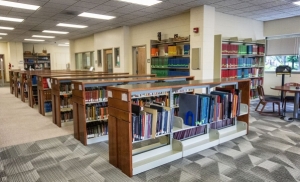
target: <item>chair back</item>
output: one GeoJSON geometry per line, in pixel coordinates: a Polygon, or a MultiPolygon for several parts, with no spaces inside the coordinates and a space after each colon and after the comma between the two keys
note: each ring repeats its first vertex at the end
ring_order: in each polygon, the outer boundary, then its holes
{"type": "Polygon", "coordinates": [[[259,85],[257,86],[258,96],[261,101],[265,101],[265,97],[264,99],[265,96],[263,86],[259,85]]]}

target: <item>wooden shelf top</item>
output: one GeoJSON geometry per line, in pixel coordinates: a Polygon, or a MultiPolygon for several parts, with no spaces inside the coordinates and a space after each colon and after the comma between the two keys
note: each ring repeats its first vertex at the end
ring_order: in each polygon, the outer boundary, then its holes
{"type": "Polygon", "coordinates": [[[110,83],[121,82],[132,82],[137,81],[135,82],[150,81],[163,81],[172,80],[179,79],[177,80],[185,79],[189,80],[195,78],[192,76],[180,76],[176,77],[141,77],[123,78],[116,78],[108,79],[84,80],[75,80],[71,82],[87,85],[90,84],[98,84],[110,82],[110,83]]]}
{"type": "MultiPolygon", "coordinates": [[[[107,72],[98,72],[82,71],[75,71],[59,70],[34,70],[32,71],[28,71],[28,75],[34,75],[51,74],[72,74],[72,75],[76,74],[80,74],[84,75],[83,74],[89,75],[102,74],[107,72]]],[[[128,73],[119,73],[122,74],[130,74],[128,73]]]]}
{"type": "Polygon", "coordinates": [[[59,80],[59,81],[62,80],[69,80],[76,79],[76,80],[83,79],[81,80],[95,79],[100,78],[98,79],[105,78],[124,78],[128,77],[126,78],[135,77],[153,77],[157,76],[153,74],[143,75],[135,75],[122,74],[118,75],[73,75],[62,77],[52,77],[52,79],[59,80]]]}
{"type": "Polygon", "coordinates": [[[127,85],[111,86],[106,89],[111,90],[118,90],[126,92],[142,91],[149,90],[156,90],[172,88],[180,88],[189,86],[214,85],[222,84],[226,83],[237,82],[250,81],[250,79],[246,78],[239,79],[227,78],[217,78],[219,79],[201,80],[179,81],[177,82],[169,82],[157,83],[145,84],[127,85]]]}

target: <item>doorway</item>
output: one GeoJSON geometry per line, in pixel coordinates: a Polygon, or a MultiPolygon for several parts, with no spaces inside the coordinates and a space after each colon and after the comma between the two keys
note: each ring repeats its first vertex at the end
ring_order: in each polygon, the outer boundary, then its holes
{"type": "Polygon", "coordinates": [[[113,53],[112,49],[107,49],[105,50],[104,51],[104,55],[103,59],[104,58],[103,60],[104,72],[111,73],[113,73],[113,53]]]}
{"type": "Polygon", "coordinates": [[[146,46],[136,46],[138,47],[133,47],[133,55],[132,53],[133,61],[133,74],[139,74],[137,75],[147,74],[146,53],[146,46]]]}
{"type": "Polygon", "coordinates": [[[4,79],[2,80],[6,81],[5,78],[5,64],[4,55],[2,54],[0,54],[0,80],[4,79]],[[1,72],[3,68],[3,79],[2,76],[1,72]],[[1,58],[3,61],[4,62],[1,62],[1,58]],[[4,65],[1,65],[2,64],[4,65]]]}

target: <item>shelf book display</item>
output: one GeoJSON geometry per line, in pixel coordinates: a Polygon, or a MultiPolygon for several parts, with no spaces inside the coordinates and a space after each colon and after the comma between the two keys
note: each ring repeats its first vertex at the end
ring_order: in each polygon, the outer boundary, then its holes
{"type": "Polygon", "coordinates": [[[51,63],[50,54],[44,53],[30,54],[24,53],[24,69],[27,70],[33,69],[36,70],[42,70],[46,69],[50,70],[51,68],[51,63]]]}
{"type": "Polygon", "coordinates": [[[169,39],[164,41],[152,40],[150,41],[151,47],[151,72],[152,74],[156,74],[158,76],[189,76],[190,74],[189,70],[190,68],[190,40],[189,36],[182,39],[178,39],[172,38],[169,39]]]}
{"type": "Polygon", "coordinates": [[[21,73],[21,99],[24,103],[27,98],[28,100],[28,92],[29,88],[28,90],[27,77],[27,71],[25,71],[21,73]]]}
{"type": "Polygon", "coordinates": [[[221,35],[215,35],[215,47],[214,64],[214,78],[249,78],[254,81],[251,81],[251,99],[257,98],[258,94],[256,88],[258,84],[263,84],[264,70],[264,66],[265,44],[265,40],[252,41],[252,39],[247,39],[240,41],[237,37],[233,37],[228,39],[224,39],[221,35]]]}
{"type": "Polygon", "coordinates": [[[131,176],[200,151],[241,136],[247,134],[249,123],[249,109],[250,79],[215,79],[213,80],[203,80],[183,81],[162,83],[111,86],[107,88],[109,115],[109,162],[127,175],[131,176]],[[160,95],[167,94],[169,98],[167,106],[157,103],[147,105],[138,109],[134,109],[132,99],[138,96],[147,98],[152,95],[160,95]],[[168,115],[173,112],[163,114],[163,112],[172,111],[174,103],[173,102],[174,93],[180,93],[184,90],[203,88],[210,90],[215,87],[219,87],[212,92],[207,94],[179,94],[179,117],[172,115],[168,115]]]}
{"type": "MultiPolygon", "coordinates": [[[[45,99],[45,95],[50,92],[51,95],[51,81],[50,81],[52,77],[58,77],[77,76],[81,76],[80,78],[83,76],[96,76],[97,78],[97,75],[126,75],[129,73],[114,73],[94,72],[90,73],[84,72],[70,71],[68,72],[54,72],[42,74],[38,75],[38,94],[37,99],[38,101],[39,113],[45,116],[45,106],[49,107],[47,108],[51,107],[51,103],[49,103],[53,100],[49,99],[50,100],[45,99]]],[[[52,109],[47,109],[48,112],[52,112],[52,109]]],[[[70,87],[69,90],[71,90],[70,87]]]]}
{"type": "MultiPolygon", "coordinates": [[[[77,75],[62,77],[51,77],[51,85],[52,103],[52,107],[53,123],[60,127],[63,125],[73,124],[73,122],[69,122],[69,121],[73,121],[72,117],[67,119],[68,120],[61,120],[66,117],[66,113],[70,113],[73,112],[72,98],[72,89],[71,84],[72,80],[89,80],[93,79],[97,80],[98,79],[110,79],[127,78],[148,77],[154,77],[156,76],[152,74],[148,75],[130,75],[126,74],[108,75],[89,75],[91,76],[83,75],[81,76],[77,75]],[[64,98],[68,98],[68,104],[65,103],[67,102],[62,102],[63,97],[64,98]]],[[[41,111],[43,111],[43,108],[41,108],[41,111]]]]}
{"type": "Polygon", "coordinates": [[[15,93],[15,73],[13,72],[18,71],[20,70],[18,69],[10,69],[9,71],[9,75],[10,89],[10,93],[13,94],[15,93]]]}
{"type": "Polygon", "coordinates": [[[163,82],[167,82],[183,80],[193,80],[195,77],[190,76],[186,77],[155,77],[121,78],[112,79],[92,80],[72,80],[72,94],[74,121],[74,137],[80,141],[85,145],[108,140],[108,122],[107,124],[108,116],[108,96],[106,88],[108,86],[124,84],[137,84],[146,83],[163,82]]]}

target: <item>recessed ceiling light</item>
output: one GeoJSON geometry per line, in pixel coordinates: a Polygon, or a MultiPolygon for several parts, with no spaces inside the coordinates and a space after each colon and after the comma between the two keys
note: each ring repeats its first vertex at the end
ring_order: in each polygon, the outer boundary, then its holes
{"type": "Polygon", "coordinates": [[[70,32],[56,31],[49,30],[45,30],[41,32],[48,33],[61,34],[67,34],[70,32]]]}
{"type": "Polygon", "coordinates": [[[293,4],[300,6],[300,1],[295,1],[297,2],[293,2],[293,4]]]}
{"type": "MultiPolygon", "coordinates": [[[[7,21],[20,22],[24,21],[24,19],[15,18],[5,17],[0,16],[0,20],[7,21]]],[[[0,0],[0,2],[1,2],[1,1],[0,0]]]]}
{"type": "Polygon", "coordinates": [[[163,1],[155,0],[119,0],[119,1],[131,3],[136,4],[148,6],[151,6],[162,2],[163,1]]]}
{"type": "Polygon", "coordinates": [[[55,36],[50,36],[38,35],[34,35],[31,37],[44,38],[55,38],[55,36]]]}
{"type": "Polygon", "coordinates": [[[0,35],[7,35],[7,33],[0,33],[0,35]]]}
{"type": "Polygon", "coordinates": [[[41,42],[46,40],[38,39],[23,39],[26,41],[38,41],[41,42]]]}
{"type": "Polygon", "coordinates": [[[0,5],[2,6],[6,6],[16,8],[24,9],[33,10],[37,10],[40,6],[33,5],[20,3],[7,1],[0,0],[0,5]]]}
{"type": "Polygon", "coordinates": [[[0,37],[1,40],[3,38],[1,37],[0,37]]]}
{"type": "Polygon", "coordinates": [[[77,28],[85,28],[88,26],[82,25],[68,24],[63,23],[60,23],[56,25],[59,26],[66,27],[77,28]]]}
{"type": "Polygon", "coordinates": [[[69,45],[69,43],[64,43],[67,45],[69,45]]]}
{"type": "Polygon", "coordinates": [[[67,44],[58,44],[58,46],[70,46],[67,44]]]}
{"type": "MultiPolygon", "coordinates": [[[[0,26],[0,29],[13,30],[15,28],[11,27],[6,27],[0,26]]],[[[1,1],[0,0],[0,2],[1,2],[1,1]]]]}
{"type": "Polygon", "coordinates": [[[78,15],[79,16],[86,17],[90,18],[101,19],[109,20],[115,18],[114,16],[102,15],[100,14],[88,13],[85,12],[78,15]]]}

